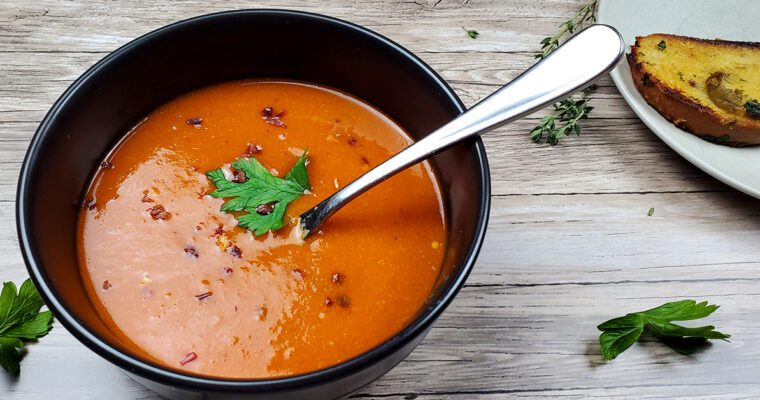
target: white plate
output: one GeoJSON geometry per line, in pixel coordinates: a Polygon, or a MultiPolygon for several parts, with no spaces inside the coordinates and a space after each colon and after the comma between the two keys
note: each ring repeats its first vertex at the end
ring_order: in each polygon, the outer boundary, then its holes
{"type": "MultiPolygon", "coordinates": [[[[720,38],[725,40],[760,41],[760,0],[599,0],[598,22],[613,26],[621,33],[627,45],[633,45],[636,37],[654,33],[668,33],[703,38],[720,38]]],[[[634,85],[627,62],[621,62],[611,73],[613,80],[624,98],[641,120],[662,140],[679,154],[704,171],[727,184],[760,199],[760,146],[747,148],[732,148],[707,142],[674,126],[646,103],[634,85]]]]}

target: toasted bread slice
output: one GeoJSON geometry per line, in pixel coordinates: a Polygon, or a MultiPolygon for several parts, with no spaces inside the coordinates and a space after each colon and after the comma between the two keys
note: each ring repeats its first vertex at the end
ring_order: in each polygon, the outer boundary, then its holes
{"type": "Polygon", "coordinates": [[[637,38],[628,59],[635,85],[647,102],[667,119],[680,128],[711,141],[736,146],[760,144],[760,52],[760,43],[738,42],[699,39],[665,34],[654,34],[637,38]]]}

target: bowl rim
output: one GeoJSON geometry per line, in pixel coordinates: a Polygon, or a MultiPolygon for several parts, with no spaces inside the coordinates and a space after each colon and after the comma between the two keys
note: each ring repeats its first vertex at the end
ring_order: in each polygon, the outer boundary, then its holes
{"type": "Polygon", "coordinates": [[[443,78],[413,53],[386,37],[354,23],[316,13],[281,9],[244,9],[205,14],[178,21],[141,35],[113,51],[88,69],[65,90],[44,117],[32,138],[20,170],[16,198],[16,222],[20,249],[29,274],[48,307],[67,330],[89,349],[124,370],[155,382],[174,385],[182,388],[231,392],[260,393],[311,386],[339,379],[371,365],[404,346],[426,331],[451,302],[464,284],[476,260],[484,239],[489,217],[491,186],[489,168],[483,143],[479,137],[471,139],[480,169],[480,208],[477,218],[477,228],[466,254],[464,264],[460,266],[452,284],[435,303],[400,331],[376,346],[348,360],[326,368],[297,375],[269,378],[248,379],[215,377],[183,373],[123,353],[89,330],[74,313],[68,311],[48,284],[48,277],[41,267],[28,230],[31,197],[26,192],[33,184],[29,176],[38,157],[41,145],[51,134],[50,124],[70,99],[75,96],[83,84],[107,65],[118,60],[132,49],[145,44],[162,35],[170,34],[196,23],[236,16],[298,17],[342,27],[370,41],[381,44],[404,58],[436,84],[460,114],[467,108],[443,78]]]}

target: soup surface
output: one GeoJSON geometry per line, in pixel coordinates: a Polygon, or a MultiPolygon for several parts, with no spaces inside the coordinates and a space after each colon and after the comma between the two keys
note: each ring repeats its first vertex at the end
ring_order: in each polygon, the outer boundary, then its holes
{"type": "Polygon", "coordinates": [[[289,375],[312,371],[339,363],[374,347],[402,329],[424,305],[439,274],[445,248],[445,231],[442,200],[431,168],[426,162],[404,171],[349,204],[303,242],[291,222],[300,214],[411,142],[401,129],[385,116],[351,96],[316,86],[287,82],[240,81],[218,85],[191,92],[155,110],[137,126],[101,165],[83,202],[79,226],[79,261],[90,295],[110,329],[136,351],[170,367],[211,376],[251,378],[289,375]],[[275,175],[283,177],[308,147],[307,169],[312,189],[287,207],[285,228],[256,237],[238,225],[234,215],[219,210],[225,200],[208,195],[216,188],[203,173],[226,165],[240,157],[254,157],[275,175]]]}

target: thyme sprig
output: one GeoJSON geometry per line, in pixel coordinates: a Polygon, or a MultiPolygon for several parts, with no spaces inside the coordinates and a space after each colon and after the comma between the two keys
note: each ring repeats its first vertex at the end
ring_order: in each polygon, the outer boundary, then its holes
{"type": "MultiPolygon", "coordinates": [[[[553,105],[555,113],[542,118],[539,124],[530,131],[530,137],[533,142],[541,142],[543,138],[549,145],[555,145],[564,137],[572,133],[580,135],[582,128],[579,120],[588,118],[588,114],[594,108],[588,105],[588,94],[597,87],[593,85],[575,97],[568,97],[553,105]]],[[[586,26],[596,21],[595,12],[598,0],[594,0],[581,7],[575,16],[560,25],[559,31],[552,36],[544,38],[540,43],[542,47],[540,53],[536,54],[535,58],[542,59],[558,48],[563,38],[571,36],[586,26]]]]}
{"type": "Polygon", "coordinates": [[[588,98],[583,98],[575,99],[569,97],[554,105],[555,115],[549,115],[542,118],[539,124],[531,130],[530,135],[531,140],[535,142],[539,142],[545,137],[546,142],[551,145],[555,145],[564,137],[572,133],[580,135],[582,129],[579,121],[588,117],[588,113],[594,108],[588,105],[588,98]]]}
{"type": "Polygon", "coordinates": [[[545,38],[540,42],[543,50],[534,57],[538,59],[543,59],[559,47],[560,41],[565,35],[573,35],[577,30],[581,30],[586,24],[590,24],[596,21],[595,11],[597,4],[597,0],[594,0],[580,8],[574,17],[560,25],[560,29],[555,35],[545,38]]]}

